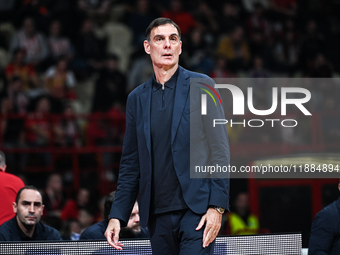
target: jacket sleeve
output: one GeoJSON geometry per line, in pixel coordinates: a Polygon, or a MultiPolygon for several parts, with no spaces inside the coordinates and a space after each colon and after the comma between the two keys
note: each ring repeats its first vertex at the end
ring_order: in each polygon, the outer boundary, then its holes
{"type": "Polygon", "coordinates": [[[336,225],[334,220],[334,216],[327,212],[328,211],[323,210],[317,214],[312,224],[311,233],[309,244],[308,255],[326,255],[331,254],[332,245],[334,241],[336,232],[334,228],[336,225]]]}
{"type": "Polygon", "coordinates": [[[127,102],[126,115],[126,128],[121,159],[120,165],[118,182],[117,189],[111,210],[110,214],[110,218],[115,218],[120,219],[122,227],[126,226],[130,216],[133,207],[136,200],[139,187],[139,182],[140,174],[139,167],[138,144],[137,140],[136,123],[136,110],[137,98],[136,93],[131,93],[128,98],[127,102]]]}
{"type": "MultiPolygon", "coordinates": [[[[212,94],[216,102],[209,98],[206,100],[207,108],[207,115],[201,115],[203,127],[202,125],[204,135],[207,141],[205,145],[209,148],[202,148],[202,150],[206,150],[208,157],[207,164],[213,166],[228,167],[230,163],[230,152],[226,124],[220,124],[214,125],[214,119],[225,119],[222,98],[220,102],[220,95],[218,90],[213,88],[215,83],[211,78],[205,80],[207,86],[211,86],[212,94]]],[[[210,197],[208,203],[209,206],[217,206],[229,210],[229,180],[230,176],[228,172],[215,172],[207,176],[210,183],[210,197]]]]}
{"type": "MultiPolygon", "coordinates": [[[[222,125],[217,125],[213,128],[213,123],[214,119],[225,119],[224,111],[222,105],[216,104],[218,105],[208,105],[210,112],[205,116],[204,127],[206,130],[207,135],[208,143],[210,147],[211,156],[211,162],[212,166],[229,166],[230,162],[230,152],[227,132],[227,128],[226,124],[222,125]]],[[[226,172],[221,173],[216,173],[211,175],[210,182],[210,193],[209,206],[217,206],[229,210],[229,181],[230,175],[226,172]]]]}

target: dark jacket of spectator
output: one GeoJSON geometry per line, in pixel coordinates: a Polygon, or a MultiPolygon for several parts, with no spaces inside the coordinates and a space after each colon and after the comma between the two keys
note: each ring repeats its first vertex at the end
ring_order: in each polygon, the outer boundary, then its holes
{"type": "MultiPolygon", "coordinates": [[[[102,221],[97,223],[91,226],[82,232],[81,237],[80,235],[80,240],[106,240],[106,237],[104,236],[108,223],[107,219],[102,221]]],[[[126,228],[122,228],[122,230],[120,236],[122,238],[149,238],[149,233],[147,228],[141,228],[141,232],[137,235],[134,235],[132,231],[131,231],[126,228]]]]}
{"type": "Polygon", "coordinates": [[[336,255],[340,254],[340,198],[326,207],[317,214],[313,222],[311,231],[311,235],[309,243],[309,255],[336,255]]]}
{"type": "Polygon", "coordinates": [[[62,240],[60,235],[58,231],[55,229],[40,222],[36,224],[36,228],[32,238],[29,237],[25,235],[18,225],[16,217],[13,217],[12,219],[4,223],[0,226],[0,241],[30,241],[53,240],[62,240]]]}
{"type": "Polygon", "coordinates": [[[107,220],[103,220],[103,221],[97,223],[91,226],[81,233],[80,240],[106,240],[106,238],[104,235],[105,232],[108,224],[108,222],[107,220]]]}

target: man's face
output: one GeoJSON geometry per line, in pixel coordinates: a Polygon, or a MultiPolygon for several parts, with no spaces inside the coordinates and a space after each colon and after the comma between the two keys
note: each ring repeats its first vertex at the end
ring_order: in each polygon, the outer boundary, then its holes
{"type": "Polygon", "coordinates": [[[181,48],[182,44],[180,40],[178,32],[175,26],[171,24],[165,24],[152,29],[150,35],[150,42],[146,40],[144,42],[144,48],[146,53],[150,55],[152,61],[154,66],[161,68],[168,67],[172,67],[178,64],[179,60],[179,56],[183,50],[181,48]]]}
{"type": "Polygon", "coordinates": [[[131,229],[133,233],[137,235],[138,234],[141,232],[141,228],[139,224],[139,210],[137,202],[136,202],[134,206],[129,220],[127,226],[127,228],[131,229]]]}
{"type": "Polygon", "coordinates": [[[43,210],[44,206],[42,203],[42,198],[39,192],[35,190],[28,189],[24,189],[21,194],[17,205],[14,201],[13,205],[13,209],[16,214],[19,225],[21,224],[25,227],[27,228],[32,227],[37,224],[40,220],[43,213],[43,210]]]}

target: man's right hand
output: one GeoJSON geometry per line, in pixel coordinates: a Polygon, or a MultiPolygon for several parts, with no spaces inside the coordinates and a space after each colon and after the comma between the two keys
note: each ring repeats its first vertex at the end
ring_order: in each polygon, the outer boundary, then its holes
{"type": "Polygon", "coordinates": [[[124,246],[125,245],[119,242],[120,225],[120,221],[117,219],[112,218],[110,220],[106,230],[104,234],[107,239],[108,243],[113,247],[118,250],[122,250],[122,246],[124,246]]]}

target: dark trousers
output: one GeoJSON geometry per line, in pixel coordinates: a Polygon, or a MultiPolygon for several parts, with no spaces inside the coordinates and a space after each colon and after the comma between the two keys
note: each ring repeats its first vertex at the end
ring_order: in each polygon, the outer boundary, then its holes
{"type": "Polygon", "coordinates": [[[190,209],[156,215],[151,216],[150,220],[149,229],[151,243],[153,255],[204,255],[213,254],[214,246],[215,241],[207,247],[203,249],[203,235],[204,227],[197,231],[195,230],[199,223],[202,216],[194,213],[190,209]]]}

